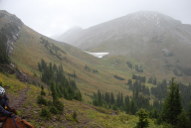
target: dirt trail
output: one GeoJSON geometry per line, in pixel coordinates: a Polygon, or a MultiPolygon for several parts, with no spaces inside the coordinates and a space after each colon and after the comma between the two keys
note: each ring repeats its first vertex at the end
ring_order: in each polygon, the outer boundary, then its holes
{"type": "Polygon", "coordinates": [[[15,109],[18,110],[20,109],[27,98],[27,93],[29,89],[29,87],[26,87],[26,88],[18,92],[19,96],[16,98],[15,98],[12,96],[8,94],[8,96],[10,100],[9,103],[10,101],[9,105],[15,109]]]}

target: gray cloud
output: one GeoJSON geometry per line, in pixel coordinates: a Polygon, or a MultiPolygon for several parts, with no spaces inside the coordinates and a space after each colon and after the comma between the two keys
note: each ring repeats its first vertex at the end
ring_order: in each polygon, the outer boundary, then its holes
{"type": "Polygon", "coordinates": [[[25,24],[39,32],[48,36],[51,36],[57,34],[62,33],[71,27],[76,26],[81,26],[82,28],[86,28],[97,24],[117,18],[128,14],[134,12],[142,10],[149,10],[161,12],[174,18],[180,20],[184,23],[191,24],[191,9],[189,5],[191,5],[191,1],[189,0],[131,0],[0,0],[0,9],[4,9],[12,13],[17,15],[25,24]]]}

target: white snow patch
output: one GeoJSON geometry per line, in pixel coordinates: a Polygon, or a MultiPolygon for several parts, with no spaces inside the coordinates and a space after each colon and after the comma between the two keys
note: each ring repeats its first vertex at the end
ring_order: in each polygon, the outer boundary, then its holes
{"type": "Polygon", "coordinates": [[[93,52],[85,51],[85,52],[98,58],[102,58],[110,53],[108,52],[93,52]]]}

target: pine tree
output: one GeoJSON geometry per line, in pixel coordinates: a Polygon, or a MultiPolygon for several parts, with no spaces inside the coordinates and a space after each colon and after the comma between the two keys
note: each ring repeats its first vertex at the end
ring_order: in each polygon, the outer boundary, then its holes
{"type": "Polygon", "coordinates": [[[54,83],[52,83],[50,88],[52,95],[53,102],[58,100],[58,95],[56,91],[56,87],[54,83]]]}
{"type": "Polygon", "coordinates": [[[101,90],[98,90],[97,95],[98,101],[98,105],[101,106],[103,105],[103,101],[101,92],[99,91],[101,90]]]}
{"type": "Polygon", "coordinates": [[[182,112],[182,108],[181,103],[180,94],[178,85],[174,82],[174,80],[173,78],[171,84],[169,88],[170,90],[166,99],[165,100],[164,107],[163,105],[162,119],[163,121],[170,124],[175,125],[177,124],[179,114],[182,112]]]}
{"type": "Polygon", "coordinates": [[[118,93],[117,96],[116,104],[118,108],[119,107],[122,108],[124,104],[123,99],[123,94],[122,93],[118,93]]]}
{"type": "Polygon", "coordinates": [[[137,107],[134,100],[132,99],[130,103],[130,110],[129,110],[131,114],[135,114],[137,110],[137,107]]]}
{"type": "Polygon", "coordinates": [[[126,96],[125,99],[125,109],[126,113],[129,113],[130,107],[129,109],[130,103],[129,96],[126,96]]]}
{"type": "Polygon", "coordinates": [[[105,101],[108,105],[110,102],[110,96],[108,92],[106,92],[104,98],[105,101]]]}
{"type": "Polygon", "coordinates": [[[139,117],[139,122],[137,124],[136,128],[145,128],[149,126],[148,117],[148,112],[144,109],[140,109],[137,113],[137,114],[139,117]]]}

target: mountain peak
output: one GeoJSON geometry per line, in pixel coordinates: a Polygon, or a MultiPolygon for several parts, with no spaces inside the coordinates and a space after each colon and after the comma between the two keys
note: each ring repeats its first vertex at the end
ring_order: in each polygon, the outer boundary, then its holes
{"type": "Polygon", "coordinates": [[[158,12],[152,11],[140,11],[136,12],[125,16],[129,19],[127,20],[131,20],[136,21],[134,20],[141,22],[155,22],[156,24],[165,23],[170,23],[168,22],[175,24],[181,24],[181,22],[172,18],[172,17],[166,15],[158,12]]]}
{"type": "MultiPolygon", "coordinates": [[[[167,40],[167,37],[165,36],[167,33],[171,34],[168,38],[174,36],[180,40],[186,40],[188,39],[184,39],[184,34],[177,30],[186,31],[183,27],[184,25],[179,21],[174,19],[169,16],[157,12],[151,11],[137,11],[139,12],[132,13],[127,15],[107,22],[82,30],[76,32],[72,31],[65,33],[60,39],[65,42],[67,42],[73,45],[81,48],[87,50],[95,49],[95,47],[100,46],[99,49],[103,48],[101,44],[107,45],[112,42],[116,44],[125,44],[125,45],[131,42],[142,42],[142,44],[146,43],[147,44],[146,42],[166,42],[165,39],[167,40]]],[[[117,47],[110,46],[111,52],[112,50],[117,47]]]]}

